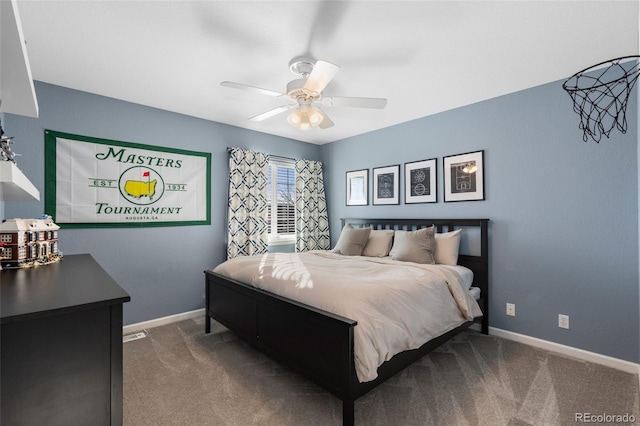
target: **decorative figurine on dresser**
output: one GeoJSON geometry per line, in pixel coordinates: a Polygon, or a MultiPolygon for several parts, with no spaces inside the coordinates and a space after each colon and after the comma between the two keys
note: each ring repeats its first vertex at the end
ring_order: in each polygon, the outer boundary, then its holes
{"type": "Polygon", "coordinates": [[[0,244],[3,244],[2,257],[0,261],[0,265],[5,268],[16,267],[27,267],[57,262],[62,258],[62,253],[59,249],[58,240],[60,227],[54,223],[51,217],[47,215],[43,215],[36,219],[6,219],[0,225],[0,244]]]}

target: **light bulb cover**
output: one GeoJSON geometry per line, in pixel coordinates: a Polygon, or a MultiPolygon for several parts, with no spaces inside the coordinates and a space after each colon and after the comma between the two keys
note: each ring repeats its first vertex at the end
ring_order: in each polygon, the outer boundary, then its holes
{"type": "Polygon", "coordinates": [[[309,121],[312,126],[317,126],[322,123],[324,117],[323,115],[318,108],[314,107],[311,107],[307,113],[309,117],[309,121]]]}
{"type": "Polygon", "coordinates": [[[287,122],[288,120],[289,124],[295,127],[298,127],[302,121],[301,111],[299,109],[295,109],[287,118],[287,122]]]}

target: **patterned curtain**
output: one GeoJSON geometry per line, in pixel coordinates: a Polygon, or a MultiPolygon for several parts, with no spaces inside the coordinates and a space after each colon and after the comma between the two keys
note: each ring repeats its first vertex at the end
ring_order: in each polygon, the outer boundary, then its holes
{"type": "Polygon", "coordinates": [[[266,254],[268,245],[267,202],[267,189],[268,155],[238,148],[233,148],[230,153],[229,168],[228,230],[227,241],[227,259],[243,255],[266,254]]]}
{"type": "Polygon", "coordinates": [[[326,250],[330,248],[329,228],[321,162],[299,159],[295,161],[296,181],[296,251],[301,252],[312,250],[326,250]]]}

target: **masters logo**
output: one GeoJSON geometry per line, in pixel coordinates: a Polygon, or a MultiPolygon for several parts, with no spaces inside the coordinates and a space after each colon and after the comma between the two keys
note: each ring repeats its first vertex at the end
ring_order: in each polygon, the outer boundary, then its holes
{"type": "Polygon", "coordinates": [[[118,185],[121,195],[130,202],[137,205],[149,205],[154,203],[162,197],[165,189],[165,185],[161,175],[151,168],[144,166],[136,166],[128,169],[120,176],[118,185]]]}

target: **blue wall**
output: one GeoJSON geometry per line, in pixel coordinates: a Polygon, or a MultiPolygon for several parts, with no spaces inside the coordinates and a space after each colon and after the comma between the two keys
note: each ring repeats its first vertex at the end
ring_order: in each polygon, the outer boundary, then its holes
{"type": "Polygon", "coordinates": [[[208,226],[183,226],[134,229],[128,228],[106,229],[61,229],[60,246],[65,254],[91,253],[102,266],[131,296],[132,300],[124,306],[124,323],[129,324],[203,308],[204,269],[210,269],[225,259],[226,212],[228,172],[228,145],[258,150],[275,155],[319,160],[319,146],[273,136],[51,85],[35,82],[41,115],[37,119],[7,114],[3,123],[6,132],[15,137],[14,151],[23,155],[18,159],[18,166],[41,192],[41,202],[4,202],[5,217],[36,217],[44,212],[44,130],[48,129],[75,134],[160,146],[167,146],[212,153],[212,185],[211,204],[212,224],[208,226]]]}
{"type": "Polygon", "coordinates": [[[615,130],[599,144],[583,142],[571,101],[559,81],[322,146],[333,243],[339,234],[341,217],[421,217],[425,218],[474,217],[490,219],[490,326],[635,362],[639,361],[638,292],[638,187],[636,90],[628,105],[629,129],[625,136],[615,130]],[[359,169],[376,167],[404,163],[438,157],[438,204],[345,207],[345,171],[359,169]],[[443,203],[442,156],[485,150],[485,201],[443,203]],[[570,330],[558,329],[558,313],[570,315],[570,330]],[[505,316],[505,302],[516,303],[516,317],[505,316]]]}

